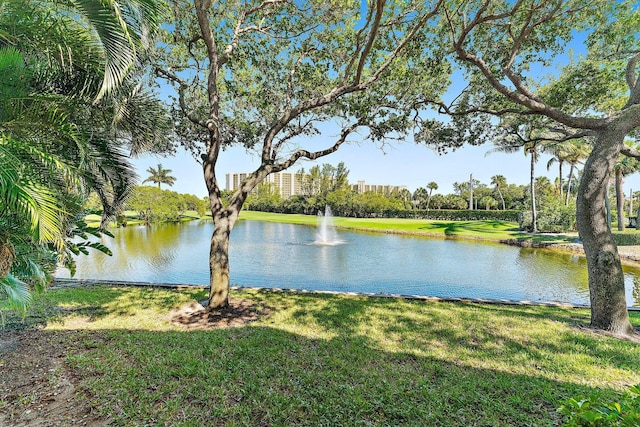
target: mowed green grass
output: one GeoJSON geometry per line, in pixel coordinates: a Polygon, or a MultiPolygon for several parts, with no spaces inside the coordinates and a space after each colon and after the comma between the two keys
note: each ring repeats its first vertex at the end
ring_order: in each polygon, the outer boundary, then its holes
{"type": "MultiPolygon", "coordinates": [[[[174,291],[145,288],[95,287],[54,290],[38,297],[25,323],[42,327],[49,336],[68,341],[67,361],[94,409],[117,425],[247,426],[332,425],[546,426],[562,423],[555,410],[567,397],[598,391],[611,398],[630,385],[640,383],[640,345],[593,332],[587,328],[589,312],[581,309],[411,301],[396,299],[257,291],[232,291],[232,297],[250,300],[271,314],[241,328],[189,332],[169,322],[169,310],[206,297],[203,290],[174,291]]],[[[640,317],[632,312],[632,323],[640,325],[640,317]]]]}
{"type": "MultiPolygon", "coordinates": [[[[520,239],[561,243],[567,243],[574,242],[577,237],[577,233],[532,235],[518,230],[518,224],[514,222],[494,220],[474,221],[448,221],[390,218],[356,218],[334,217],[333,222],[335,226],[344,229],[378,232],[421,235],[432,237],[470,239],[493,241],[497,242],[510,239],[520,239]]],[[[242,211],[239,219],[311,225],[317,225],[318,219],[314,215],[282,214],[251,211],[242,211]]]]}

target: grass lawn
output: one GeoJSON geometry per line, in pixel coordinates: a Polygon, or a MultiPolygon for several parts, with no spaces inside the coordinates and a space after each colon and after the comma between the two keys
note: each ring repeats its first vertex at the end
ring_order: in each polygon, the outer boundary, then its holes
{"type": "MultiPolygon", "coordinates": [[[[168,321],[169,310],[205,296],[204,291],[93,287],[52,290],[38,297],[24,323],[8,317],[7,328],[38,326],[47,334],[65,339],[66,359],[92,407],[116,425],[274,425],[419,425],[462,426],[473,425],[546,426],[562,422],[555,410],[567,397],[596,391],[611,396],[640,381],[640,345],[595,333],[587,329],[589,314],[586,310],[559,308],[428,302],[332,295],[283,293],[260,291],[232,291],[232,297],[250,299],[271,314],[240,328],[188,331],[168,321]]],[[[631,312],[633,324],[640,325],[640,315],[631,312]]],[[[7,355],[0,353],[0,368],[7,355]]]]}
{"type": "MultiPolygon", "coordinates": [[[[351,230],[420,235],[443,238],[452,238],[500,242],[513,239],[544,243],[574,243],[578,238],[578,232],[530,234],[519,230],[518,224],[514,222],[495,220],[471,221],[448,221],[390,218],[356,218],[334,217],[334,225],[339,228],[351,230]]],[[[252,211],[241,211],[240,219],[310,225],[317,226],[317,218],[312,215],[290,214],[282,214],[252,211]]],[[[617,246],[635,246],[640,245],[640,232],[634,228],[628,228],[623,232],[617,231],[615,222],[612,231],[617,246]]]]}
{"type": "MultiPolygon", "coordinates": [[[[365,231],[403,233],[428,236],[433,237],[471,239],[492,241],[496,242],[511,239],[521,239],[539,242],[571,243],[575,241],[578,233],[554,234],[538,234],[534,235],[518,230],[518,224],[514,222],[495,220],[473,221],[448,221],[390,218],[356,218],[334,217],[334,225],[339,228],[365,231]]],[[[270,213],[253,211],[241,211],[240,219],[311,225],[317,225],[317,219],[314,215],[284,214],[270,213]]]]}

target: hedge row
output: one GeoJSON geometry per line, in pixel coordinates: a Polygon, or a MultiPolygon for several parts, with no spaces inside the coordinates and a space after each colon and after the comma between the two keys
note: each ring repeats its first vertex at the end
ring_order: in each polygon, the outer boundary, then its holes
{"type": "MultiPolygon", "coordinates": [[[[428,210],[412,209],[384,209],[374,212],[368,212],[360,210],[346,209],[340,206],[330,206],[334,215],[336,216],[358,218],[398,218],[455,221],[495,220],[517,222],[520,210],[507,210],[503,211],[495,210],[442,210],[432,209],[428,210]]],[[[305,209],[295,209],[255,204],[251,206],[251,210],[267,212],[293,214],[304,214],[311,215],[324,210],[324,208],[308,207],[305,209]]]]}
{"type": "MultiPolygon", "coordinates": [[[[391,218],[407,218],[433,220],[458,221],[496,220],[517,222],[519,211],[515,210],[506,210],[504,211],[496,210],[409,210],[386,210],[379,214],[380,217],[391,218]]],[[[377,216],[375,213],[371,216],[377,216]]]]}

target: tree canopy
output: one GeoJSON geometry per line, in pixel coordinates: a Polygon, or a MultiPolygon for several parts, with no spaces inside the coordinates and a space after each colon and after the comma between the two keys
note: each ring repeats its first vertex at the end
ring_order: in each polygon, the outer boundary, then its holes
{"type": "Polygon", "coordinates": [[[419,94],[435,95],[442,92],[448,80],[449,65],[438,50],[437,38],[420,32],[434,22],[442,1],[409,1],[377,0],[364,5],[358,0],[337,2],[280,0],[276,1],[225,1],[214,4],[208,0],[195,0],[193,6],[180,2],[172,3],[173,16],[162,43],[156,73],[174,86],[177,95],[173,107],[178,137],[183,145],[192,150],[201,163],[215,225],[210,254],[211,287],[209,307],[226,306],[229,285],[228,246],[229,234],[248,195],[268,175],[288,168],[303,158],[313,160],[335,152],[356,132],[365,132],[358,137],[383,142],[388,138],[402,137],[411,126],[411,107],[419,94]],[[261,165],[247,177],[225,207],[215,169],[226,146],[241,145],[256,152],[261,165]]]}
{"type": "MultiPolygon", "coordinates": [[[[604,206],[607,183],[620,153],[640,157],[640,152],[623,144],[624,138],[637,133],[640,122],[640,16],[637,12],[637,1],[608,2],[573,0],[539,1],[459,0],[444,3],[440,31],[449,44],[452,59],[460,68],[469,84],[453,101],[447,104],[435,100],[441,111],[455,117],[451,124],[434,129],[426,125],[423,140],[435,139],[450,144],[447,134],[464,132],[458,127],[462,117],[480,124],[477,131],[485,136],[492,116],[500,118],[501,122],[530,130],[545,128],[548,134],[540,137],[549,140],[549,133],[561,139],[589,138],[593,148],[585,165],[577,199],[578,227],[588,261],[593,326],[616,333],[628,334],[633,332],[628,319],[622,269],[616,247],[607,225],[604,206]],[[584,36],[584,53],[571,55],[570,46],[584,36]],[[555,67],[560,67],[555,76],[550,71],[555,67]]],[[[461,145],[464,139],[454,142],[461,145]]]]}

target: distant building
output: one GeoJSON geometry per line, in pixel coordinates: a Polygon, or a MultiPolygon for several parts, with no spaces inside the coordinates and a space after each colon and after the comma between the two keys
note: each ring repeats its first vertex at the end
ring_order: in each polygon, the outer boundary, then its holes
{"type": "Polygon", "coordinates": [[[366,184],[364,180],[359,180],[357,184],[351,185],[351,188],[355,191],[359,193],[372,192],[381,194],[388,195],[395,191],[401,191],[407,188],[406,186],[380,185],[366,184]]]}
{"type": "MultiPolygon", "coordinates": [[[[294,195],[298,195],[302,193],[302,184],[300,175],[295,173],[286,173],[281,172],[268,175],[263,182],[270,183],[279,190],[279,194],[284,198],[288,198],[294,195]]],[[[233,191],[239,188],[244,179],[250,174],[246,173],[228,173],[226,176],[226,185],[225,189],[229,191],[233,191]]]]}
{"type": "MultiPolygon", "coordinates": [[[[289,198],[292,196],[302,194],[302,175],[295,173],[287,173],[281,172],[268,175],[264,182],[273,184],[273,186],[279,190],[280,195],[284,198],[289,198]]],[[[364,180],[360,180],[357,184],[350,185],[351,189],[359,193],[372,192],[388,195],[395,191],[401,191],[407,188],[406,186],[380,185],[366,184],[364,180]]],[[[233,191],[239,188],[244,179],[250,174],[246,173],[228,173],[226,176],[226,184],[225,189],[229,191],[233,191]]]]}

